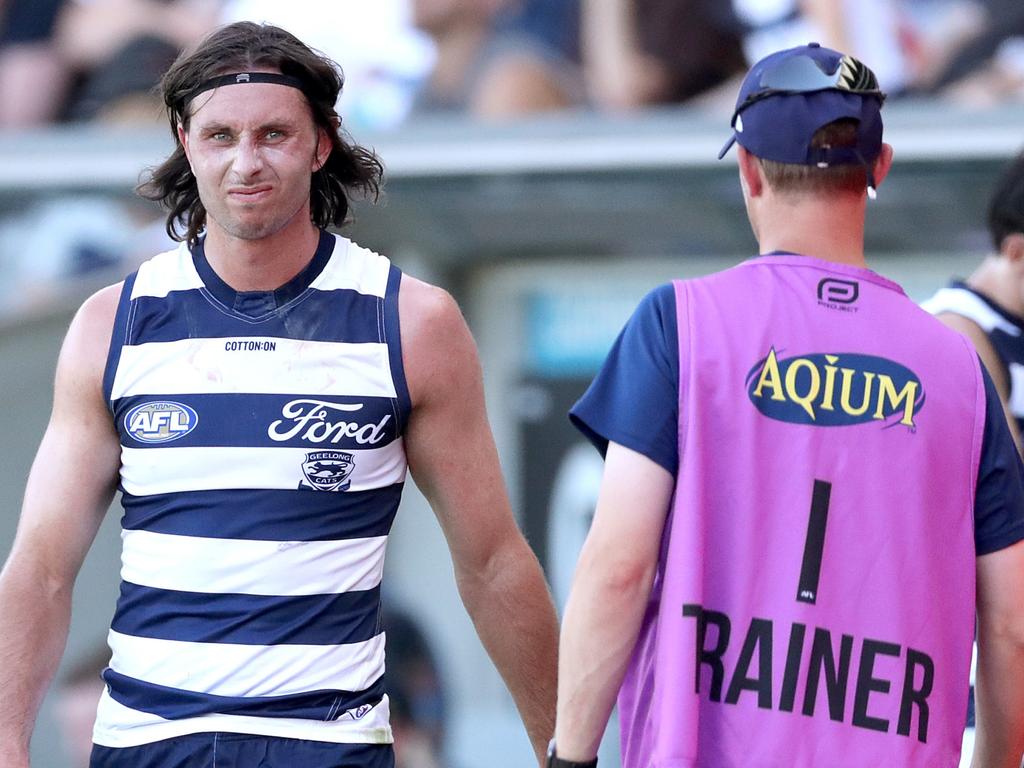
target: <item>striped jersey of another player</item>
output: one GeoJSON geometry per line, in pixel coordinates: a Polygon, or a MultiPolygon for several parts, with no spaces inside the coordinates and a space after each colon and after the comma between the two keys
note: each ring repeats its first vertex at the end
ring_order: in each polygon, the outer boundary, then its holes
{"type": "Polygon", "coordinates": [[[125,283],[104,382],[122,445],[122,588],[109,636],[113,655],[94,736],[98,745],[131,746],[198,731],[229,731],[338,742],[389,742],[391,737],[383,685],[384,637],[380,627],[380,586],[386,542],[407,473],[402,435],[410,404],[402,368],[397,305],[401,274],[387,259],[324,232],[315,256],[304,271],[275,292],[235,292],[208,266],[201,242],[191,252],[185,245],[149,260],[125,283]]]}
{"type": "Polygon", "coordinates": [[[1024,319],[1009,312],[963,282],[956,281],[941,289],[932,297],[923,303],[922,307],[933,314],[951,313],[963,316],[977,324],[986,334],[1004,368],[1009,388],[1009,409],[1017,421],[1018,429],[1024,430],[1024,319]]]}

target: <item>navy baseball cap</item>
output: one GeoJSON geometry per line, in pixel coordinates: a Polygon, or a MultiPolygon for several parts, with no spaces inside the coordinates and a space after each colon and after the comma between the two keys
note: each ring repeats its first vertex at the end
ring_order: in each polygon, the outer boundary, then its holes
{"type": "Polygon", "coordinates": [[[871,179],[871,166],[882,150],[882,123],[880,111],[885,98],[872,71],[857,59],[813,43],[773,53],[755,64],[742,82],[731,124],[735,131],[718,155],[721,160],[735,141],[759,158],[791,164],[827,166],[861,164],[867,168],[871,179]],[[857,142],[855,147],[811,148],[812,136],[823,126],[842,118],[858,120],[857,142]]]}

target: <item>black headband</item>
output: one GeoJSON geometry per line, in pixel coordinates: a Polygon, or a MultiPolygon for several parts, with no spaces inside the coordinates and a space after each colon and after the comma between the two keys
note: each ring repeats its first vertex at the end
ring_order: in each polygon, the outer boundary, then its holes
{"type": "Polygon", "coordinates": [[[204,81],[190,92],[186,100],[186,104],[200,94],[206,91],[227,85],[257,83],[268,83],[284,85],[304,91],[303,83],[297,78],[277,73],[258,72],[250,73],[233,73],[217,76],[204,81]]]}

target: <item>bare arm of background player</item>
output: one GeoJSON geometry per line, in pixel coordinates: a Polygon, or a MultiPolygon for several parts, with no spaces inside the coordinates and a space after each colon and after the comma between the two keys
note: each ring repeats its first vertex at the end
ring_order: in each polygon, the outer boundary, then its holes
{"type": "Polygon", "coordinates": [[[664,66],[655,58],[643,51],[639,43],[637,31],[637,0],[582,0],[580,14],[580,41],[585,81],[591,99],[601,108],[614,111],[624,111],[637,108],[659,100],[667,90],[669,85],[664,66]]]}
{"type": "Polygon", "coordinates": [[[540,566],[514,521],[484,405],[481,369],[473,339],[455,302],[442,290],[403,275],[399,303],[404,366],[412,400],[412,412],[404,438],[411,473],[437,515],[450,549],[460,594],[482,642],[510,690],[540,761],[553,730],[557,641],[557,618],[540,566]]]}
{"type": "Polygon", "coordinates": [[[853,51],[848,33],[849,25],[847,19],[846,4],[840,0],[800,0],[799,5],[804,16],[814,24],[823,36],[822,44],[840,51],[848,51],[858,56],[858,51],[853,51]]]}
{"type": "Polygon", "coordinates": [[[1008,548],[977,558],[977,597],[978,659],[975,694],[976,698],[977,727],[972,768],[1019,768],[1024,750],[1024,601],[1024,540],[1008,548]]]}
{"type": "Polygon", "coordinates": [[[578,562],[561,630],[557,716],[555,737],[558,756],[570,761],[587,761],[596,756],[598,746],[631,657],[650,595],[674,481],[668,471],[645,456],[612,442],[608,448],[594,520],[578,562]]]}
{"type": "Polygon", "coordinates": [[[1019,453],[1023,450],[1022,442],[1016,419],[1009,409],[1009,394],[1010,388],[1005,369],[983,329],[973,321],[961,315],[944,311],[936,316],[940,321],[968,338],[973,345],[989,374],[999,395],[1010,432],[1019,453]]]}
{"type": "Polygon", "coordinates": [[[20,521],[13,547],[0,576],[0,767],[21,768],[28,765],[29,740],[43,695],[58,666],[66,640],[70,618],[72,588],[79,569],[113,496],[119,467],[120,444],[103,398],[102,379],[120,285],[99,292],[85,303],[71,323],[57,364],[53,409],[28,480],[20,521]]]}

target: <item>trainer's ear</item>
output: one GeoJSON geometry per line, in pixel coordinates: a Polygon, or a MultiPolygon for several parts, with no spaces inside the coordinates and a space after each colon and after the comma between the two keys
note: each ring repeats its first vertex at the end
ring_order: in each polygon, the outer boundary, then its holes
{"type": "Polygon", "coordinates": [[[887,176],[891,168],[893,160],[893,147],[887,143],[883,143],[881,149],[879,156],[876,160],[873,171],[876,189],[879,187],[887,176]]]}
{"type": "Polygon", "coordinates": [[[741,182],[749,197],[754,198],[762,195],[764,188],[763,172],[758,159],[744,148],[737,144],[736,148],[741,182]]]}

